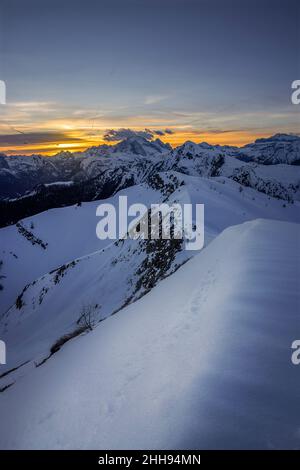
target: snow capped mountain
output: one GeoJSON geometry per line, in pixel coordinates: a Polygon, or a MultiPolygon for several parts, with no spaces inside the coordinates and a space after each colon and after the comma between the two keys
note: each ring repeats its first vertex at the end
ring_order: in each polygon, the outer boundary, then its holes
{"type": "Polygon", "coordinates": [[[246,160],[253,161],[266,165],[285,164],[300,165],[300,137],[296,135],[281,134],[277,134],[269,138],[265,138],[257,139],[254,144],[249,144],[242,148],[241,151],[243,155],[239,158],[246,160]]]}
{"type": "Polygon", "coordinates": [[[150,156],[165,153],[170,151],[172,147],[168,144],[164,144],[160,139],[153,140],[155,141],[150,141],[142,137],[131,137],[124,140],[112,147],[112,153],[115,154],[117,153],[133,155],[150,156]]]}
{"type": "MultiPolygon", "coordinates": [[[[298,285],[299,273],[299,225],[281,222],[257,220],[227,229],[206,248],[143,298],[102,322],[94,331],[71,341],[39,367],[24,368],[17,382],[1,394],[0,407],[1,413],[0,436],[1,448],[70,449],[187,449],[218,448],[253,449],[299,448],[298,392],[300,385],[299,371],[290,363],[290,344],[299,323],[295,306],[300,302],[298,285]]],[[[54,309],[51,315],[58,317],[54,309]]]]}
{"type": "Polygon", "coordinates": [[[205,142],[197,144],[188,140],[187,142],[175,149],[175,154],[181,156],[185,156],[189,158],[205,156],[210,155],[211,157],[221,155],[234,156],[238,155],[238,148],[236,147],[215,145],[211,145],[205,142]]]}
{"type": "Polygon", "coordinates": [[[264,165],[275,165],[279,164],[296,165],[300,163],[300,137],[294,135],[278,134],[267,139],[259,139],[254,143],[241,148],[217,145],[213,146],[206,143],[197,144],[189,141],[173,150],[159,139],[151,140],[137,136],[128,138],[114,145],[101,145],[97,147],[92,147],[83,152],[61,152],[50,158],[37,155],[29,156],[12,156],[0,155],[0,199],[7,198],[14,198],[22,196],[28,191],[32,192],[37,185],[59,181],[67,181],[71,180],[77,183],[84,182],[104,173],[118,169],[123,172],[127,165],[127,174],[130,168],[135,175],[135,168],[145,169],[156,164],[162,165],[164,169],[177,169],[191,174],[214,175],[215,168],[209,169],[210,165],[216,165],[218,170],[223,157],[227,163],[234,158],[230,165],[235,168],[239,168],[239,160],[245,163],[254,162],[264,165]]]}
{"type": "Polygon", "coordinates": [[[238,182],[243,186],[250,187],[273,197],[285,200],[289,202],[300,199],[300,171],[297,167],[289,165],[262,165],[251,161],[245,164],[240,152],[244,150],[231,147],[211,146],[207,144],[196,144],[192,142],[186,142],[184,145],[174,150],[173,155],[174,163],[172,168],[184,173],[196,176],[197,175],[209,177],[224,176],[238,182]]]}
{"type": "Polygon", "coordinates": [[[76,158],[75,154],[68,152],[64,152],[50,158],[37,155],[27,156],[7,156],[3,154],[0,157],[0,198],[15,197],[23,196],[26,191],[31,191],[39,184],[70,180],[80,169],[80,159],[76,158]]]}
{"type": "MultiPolygon", "coordinates": [[[[0,226],[5,226],[42,211],[57,207],[70,206],[79,202],[97,200],[113,196],[117,191],[146,182],[154,174],[170,170],[189,175],[214,178],[221,176],[234,180],[244,187],[251,187],[272,197],[292,202],[300,199],[300,166],[286,164],[261,164],[253,161],[245,162],[241,153],[244,150],[226,146],[212,146],[206,143],[198,144],[188,142],[173,150],[159,140],[152,141],[139,137],[131,137],[113,146],[105,145],[89,149],[85,152],[72,154],[68,152],[52,157],[2,157],[2,169],[0,175],[5,181],[2,197],[10,192],[16,196],[0,200],[0,226]],[[35,181],[35,187],[20,197],[20,193],[24,192],[24,185],[32,188],[35,181]],[[68,185],[49,185],[56,182],[68,182],[68,185]],[[71,187],[70,182],[74,183],[71,187]]],[[[245,150],[257,157],[259,144],[253,144],[245,150]]],[[[262,144],[271,148],[274,144],[273,139],[262,144]]],[[[292,145],[297,145],[298,138],[291,136],[292,145]]],[[[287,135],[284,140],[282,136],[283,142],[290,142],[287,135]]],[[[281,142],[280,138],[275,136],[275,142],[281,142]]]]}

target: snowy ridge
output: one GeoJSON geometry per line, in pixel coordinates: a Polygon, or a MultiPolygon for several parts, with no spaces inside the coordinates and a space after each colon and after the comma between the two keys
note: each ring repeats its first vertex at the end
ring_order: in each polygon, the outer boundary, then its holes
{"type": "Polygon", "coordinates": [[[225,230],[203,251],[140,300],[103,322],[91,333],[70,342],[42,366],[32,370],[1,396],[0,406],[2,419],[0,438],[2,448],[96,448],[100,449],[153,448],[163,449],[184,448],[299,448],[298,392],[300,384],[299,372],[290,362],[290,344],[298,325],[298,314],[294,307],[300,303],[298,284],[300,260],[299,255],[300,225],[271,221],[257,220],[225,230]]]}

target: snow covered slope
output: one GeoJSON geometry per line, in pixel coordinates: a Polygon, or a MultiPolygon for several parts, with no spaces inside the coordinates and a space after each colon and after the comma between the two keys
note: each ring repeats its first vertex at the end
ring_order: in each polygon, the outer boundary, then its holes
{"type": "Polygon", "coordinates": [[[40,367],[33,368],[0,396],[0,448],[84,448],[109,449],[229,448],[300,448],[299,371],[291,362],[291,344],[299,330],[300,225],[277,221],[255,220],[226,230],[213,241],[205,249],[141,299],[100,323],[94,331],[69,342],[40,367]]]}
{"type": "MultiPolygon", "coordinates": [[[[102,249],[106,244],[97,240],[95,232],[96,220],[95,213],[100,201],[46,211],[34,216],[21,220],[18,224],[0,229],[0,260],[2,264],[0,273],[3,278],[0,282],[4,289],[0,291],[0,313],[2,313],[15,302],[16,297],[25,286],[39,277],[65,263],[102,249]],[[23,227],[29,234],[24,232],[23,227]]],[[[223,177],[206,178],[189,176],[183,173],[168,172],[164,175],[176,175],[177,181],[185,185],[177,188],[173,185],[172,190],[177,191],[181,200],[185,192],[187,198],[182,202],[204,203],[206,208],[206,240],[209,240],[226,227],[259,217],[300,222],[299,207],[298,200],[293,204],[269,196],[246,185],[242,186],[239,182],[239,178],[234,179],[223,177]]],[[[117,192],[115,196],[108,198],[106,202],[116,203],[119,195],[127,195],[129,204],[137,201],[142,202],[148,206],[152,203],[161,201],[167,197],[163,186],[168,187],[168,176],[160,183],[159,176],[154,172],[154,177],[142,184],[132,186],[124,190],[117,192]]],[[[284,181],[284,171],[279,164],[276,169],[287,186],[293,177],[291,172],[284,181]]],[[[170,197],[173,201],[177,197],[175,193],[170,197]]]]}
{"type": "MultiPolygon", "coordinates": [[[[31,365],[49,355],[52,344],[64,335],[76,330],[83,307],[93,306],[97,320],[105,318],[146,292],[185,261],[197,253],[183,250],[183,245],[179,243],[168,246],[166,242],[159,243],[129,240],[119,243],[109,241],[101,242],[96,238],[96,208],[99,202],[90,202],[77,206],[52,210],[22,221],[17,225],[0,230],[0,238],[3,242],[2,264],[3,289],[0,293],[0,338],[5,340],[9,351],[9,363],[2,368],[3,372],[18,366],[29,360],[31,365]],[[44,247],[25,236],[20,227],[28,230],[44,243],[44,247]]],[[[160,174],[147,185],[134,186],[105,201],[117,205],[119,195],[127,194],[129,203],[139,201],[144,202],[148,207],[154,202],[205,204],[205,241],[206,245],[227,227],[260,217],[300,223],[299,203],[283,205],[282,201],[271,198],[250,188],[240,189],[240,184],[222,177],[211,179],[190,176],[172,172],[160,174]]],[[[22,367],[0,381],[0,387],[6,386],[24,372],[22,367]]]]}
{"type": "MultiPolygon", "coordinates": [[[[4,277],[0,281],[3,287],[0,291],[0,314],[7,310],[15,301],[16,297],[26,285],[54,269],[68,262],[100,250],[108,244],[111,240],[101,241],[96,236],[96,209],[101,201],[95,201],[58,209],[53,209],[23,220],[15,225],[0,229],[0,259],[2,263],[0,274],[4,277]],[[26,229],[25,233],[22,228],[26,229]]],[[[147,205],[159,201],[161,195],[152,188],[140,185],[129,188],[125,191],[120,191],[117,195],[106,200],[106,203],[117,204],[118,196],[124,195],[128,196],[128,204],[141,200],[147,205]]]]}

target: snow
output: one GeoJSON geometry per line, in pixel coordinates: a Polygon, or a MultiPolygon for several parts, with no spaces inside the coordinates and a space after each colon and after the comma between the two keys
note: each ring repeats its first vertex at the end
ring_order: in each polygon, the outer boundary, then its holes
{"type": "Polygon", "coordinates": [[[58,181],[54,182],[45,184],[46,187],[57,186],[71,186],[75,183],[72,181],[58,181]]]}
{"type": "MultiPolygon", "coordinates": [[[[77,206],[51,210],[30,218],[22,220],[22,224],[36,236],[48,244],[44,251],[39,245],[32,246],[30,242],[20,234],[15,226],[2,229],[0,233],[5,251],[2,272],[7,278],[3,280],[4,290],[0,292],[1,300],[0,335],[6,342],[9,351],[9,362],[3,371],[16,367],[26,361],[39,361],[47,355],[52,344],[64,334],[74,330],[83,305],[100,305],[98,318],[103,319],[122,307],[134,292],[138,277],[136,273],[146,255],[145,249],[135,241],[127,241],[118,247],[110,240],[101,241],[96,238],[96,208],[101,201],[95,201],[77,206]],[[76,263],[66,269],[57,283],[56,278],[57,272],[49,272],[72,260],[76,263]],[[15,303],[25,285],[29,286],[22,295],[22,305],[19,309],[15,303]],[[32,222],[35,229],[30,229],[32,222]]],[[[205,207],[205,244],[207,245],[226,228],[258,217],[290,221],[300,223],[299,203],[289,204],[284,209],[281,201],[268,197],[250,188],[246,188],[241,193],[236,182],[222,178],[207,179],[185,175],[173,172],[172,175],[185,183],[175,190],[168,199],[169,203],[191,204],[203,203],[205,207]]],[[[140,200],[149,207],[152,202],[161,202],[163,197],[160,192],[146,186],[138,185],[122,191],[104,201],[112,203],[117,207],[118,196],[127,194],[129,204],[140,200]]],[[[173,269],[197,253],[184,251],[177,254],[172,264],[173,269]]],[[[23,374],[23,369],[18,370],[5,379],[5,385],[23,374]]],[[[169,172],[160,175],[168,182],[170,177],[169,172]]]]}
{"type": "Polygon", "coordinates": [[[199,253],[179,249],[166,253],[143,242],[132,240],[116,243],[110,240],[100,241],[96,236],[98,200],[43,212],[0,230],[1,285],[0,296],[0,338],[6,340],[8,364],[1,367],[0,376],[0,394],[0,448],[162,448],[300,448],[300,414],[297,399],[300,377],[297,369],[291,362],[291,346],[299,330],[300,166],[286,164],[298,161],[300,138],[278,135],[241,148],[187,142],[174,150],[158,140],[128,139],[110,147],[106,145],[75,154],[64,152],[50,159],[42,157],[1,157],[0,177],[9,185],[4,191],[24,194],[24,174],[28,175],[28,191],[40,179],[47,186],[67,186],[79,181],[94,188],[95,198],[100,196],[102,187],[112,184],[111,196],[105,202],[117,205],[120,194],[128,196],[128,204],[140,202],[148,207],[153,203],[205,204],[205,248],[199,253]],[[98,325],[93,332],[83,334],[70,341],[48,359],[50,349],[59,338],[76,330],[83,306],[96,305],[98,325]],[[157,287],[140,282],[147,271],[144,261],[153,255],[159,258],[149,266],[155,270],[157,287]],[[165,271],[160,272],[161,258],[171,261],[165,271]],[[1,377],[1,373],[16,369],[1,377]]]}
{"type": "Polygon", "coordinates": [[[300,138],[298,135],[288,134],[277,134],[271,137],[258,139],[253,143],[247,145],[241,149],[242,153],[255,161],[268,165],[284,164],[300,165],[300,138]]]}
{"type": "MultiPolygon", "coordinates": [[[[21,235],[15,225],[0,229],[0,258],[3,262],[2,273],[6,277],[2,282],[4,290],[0,292],[0,314],[4,312],[15,302],[16,296],[20,293],[24,286],[43,275],[65,263],[100,250],[108,244],[110,240],[100,241],[96,236],[96,209],[101,201],[92,202],[58,209],[53,209],[22,220],[22,225],[47,244],[46,251],[37,245],[33,245],[21,235]]],[[[129,204],[138,200],[143,200],[146,205],[157,201],[157,195],[154,190],[141,186],[136,186],[120,192],[115,196],[104,201],[115,205],[119,195],[127,195],[129,204]]]]}
{"type": "MultiPolygon", "coordinates": [[[[101,201],[97,201],[76,206],[52,210],[24,220],[21,223],[36,236],[48,244],[46,250],[37,245],[32,246],[18,231],[15,226],[2,229],[0,233],[5,251],[2,271],[6,278],[3,282],[4,289],[1,293],[1,305],[3,314],[12,306],[1,319],[0,326],[1,336],[7,343],[11,351],[9,368],[15,367],[25,361],[33,359],[47,353],[52,343],[63,334],[67,332],[79,317],[82,306],[91,303],[101,305],[101,317],[103,318],[122,306],[128,295],[128,283],[135,278],[135,272],[141,259],[135,252],[137,242],[127,243],[120,249],[109,240],[101,241],[96,238],[96,208],[101,201]],[[66,270],[59,283],[55,283],[55,274],[47,274],[62,264],[76,260],[76,265],[66,270]],[[25,285],[31,284],[22,297],[25,304],[20,310],[13,304],[25,285]],[[111,266],[114,259],[118,259],[118,265],[111,266]],[[133,258],[129,264],[129,252],[133,258]],[[35,229],[30,229],[32,222],[35,229]]],[[[205,241],[206,245],[226,227],[259,217],[291,221],[300,223],[300,214],[298,203],[282,208],[282,201],[274,200],[247,187],[241,194],[238,183],[223,178],[207,179],[174,173],[172,174],[184,182],[169,198],[169,203],[205,203],[205,241]]],[[[104,200],[117,206],[118,196],[126,194],[129,202],[143,201],[146,205],[161,200],[161,193],[143,186],[134,186],[117,194],[112,198],[104,200]]],[[[167,179],[169,173],[160,175],[167,179]]]]}
{"type": "Polygon", "coordinates": [[[215,159],[221,156],[226,157],[221,173],[229,177],[233,170],[246,166],[250,171],[268,165],[267,176],[272,179],[273,171],[277,164],[283,164],[287,167],[292,166],[290,173],[295,172],[299,190],[300,170],[299,164],[300,160],[300,136],[279,134],[267,139],[259,139],[255,142],[240,148],[231,146],[210,145],[204,142],[198,144],[188,141],[173,150],[169,145],[162,142],[158,139],[151,141],[144,138],[128,138],[114,145],[101,145],[97,147],[92,147],[83,152],[61,152],[51,158],[36,155],[30,156],[19,155],[13,156],[0,155],[0,171],[1,187],[0,198],[11,198],[19,197],[32,190],[40,183],[47,184],[67,180],[87,182],[96,177],[110,180],[114,172],[120,172],[130,178],[134,178],[135,183],[141,183],[146,173],[152,169],[155,165],[162,166],[164,170],[178,170],[193,175],[208,176],[215,159]]]}
{"type": "Polygon", "coordinates": [[[144,297],[103,322],[92,332],[68,343],[42,366],[30,370],[0,397],[0,448],[78,448],[113,449],[274,448],[300,448],[299,371],[291,362],[291,344],[299,330],[300,225],[268,220],[255,220],[225,230],[202,251],[144,297]]]}

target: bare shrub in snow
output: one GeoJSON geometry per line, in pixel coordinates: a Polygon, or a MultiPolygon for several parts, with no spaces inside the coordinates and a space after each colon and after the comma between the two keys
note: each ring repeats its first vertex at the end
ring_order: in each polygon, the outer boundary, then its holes
{"type": "Polygon", "coordinates": [[[90,304],[86,305],[83,305],[80,312],[80,316],[77,322],[77,324],[89,330],[93,330],[97,322],[97,312],[99,308],[98,304],[94,305],[90,304]]]}

